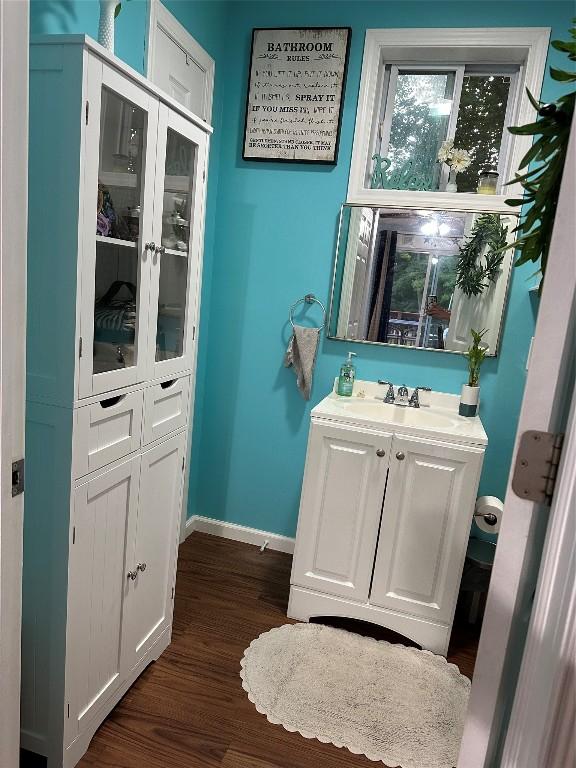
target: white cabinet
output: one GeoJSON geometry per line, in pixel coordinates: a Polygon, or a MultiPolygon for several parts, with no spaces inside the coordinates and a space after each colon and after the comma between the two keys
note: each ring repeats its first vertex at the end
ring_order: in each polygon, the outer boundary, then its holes
{"type": "Polygon", "coordinates": [[[315,417],[313,411],[293,564],[288,615],[303,620],[326,615],[346,616],[380,624],[402,634],[429,649],[443,654],[447,651],[485,447],[403,434],[390,424],[390,432],[315,417]]]}
{"type": "Polygon", "coordinates": [[[310,432],[307,461],[302,496],[302,513],[300,517],[294,559],[294,573],[300,585],[335,595],[366,601],[369,592],[391,441],[391,435],[375,435],[345,428],[313,424],[310,432]]]}
{"type": "Polygon", "coordinates": [[[35,38],[30,54],[30,179],[28,276],[27,391],[27,488],[25,507],[22,680],[22,747],[47,757],[47,768],[72,768],[82,756],[98,726],[146,666],[170,644],[176,558],[184,499],[186,461],[194,387],[203,239],[206,174],[210,127],[84,36],[35,38]]]}
{"type": "Polygon", "coordinates": [[[128,578],[129,603],[127,625],[125,632],[125,655],[128,669],[132,669],[146,654],[171,623],[172,615],[176,555],[178,540],[177,519],[172,510],[179,508],[183,482],[185,435],[180,434],[142,453],[141,460],[138,515],[132,551],[130,575],[136,574],[136,578],[128,578]]]}

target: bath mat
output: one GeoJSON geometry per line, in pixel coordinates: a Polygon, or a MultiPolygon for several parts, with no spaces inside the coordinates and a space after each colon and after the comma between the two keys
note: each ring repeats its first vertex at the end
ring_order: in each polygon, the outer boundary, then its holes
{"type": "Polygon", "coordinates": [[[253,641],[245,652],[241,664],[242,685],[250,700],[269,721],[308,738],[346,748],[351,752],[394,768],[452,768],[456,766],[471,682],[442,657],[426,651],[364,637],[342,630],[315,624],[294,624],[272,629],[253,641]]]}

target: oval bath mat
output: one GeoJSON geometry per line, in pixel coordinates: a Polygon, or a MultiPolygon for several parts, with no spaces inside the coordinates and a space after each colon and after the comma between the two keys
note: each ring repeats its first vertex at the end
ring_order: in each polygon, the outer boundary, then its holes
{"type": "Polygon", "coordinates": [[[315,624],[283,625],[263,634],[246,649],[241,664],[242,685],[252,703],[272,723],[282,725],[285,729],[341,747],[394,768],[452,768],[456,766],[471,682],[442,657],[426,651],[364,637],[342,630],[315,624]]]}

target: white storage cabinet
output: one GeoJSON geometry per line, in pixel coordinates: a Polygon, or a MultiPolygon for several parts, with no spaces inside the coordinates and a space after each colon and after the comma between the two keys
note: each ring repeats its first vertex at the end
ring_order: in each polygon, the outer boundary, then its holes
{"type": "Polygon", "coordinates": [[[315,616],[344,616],[374,622],[398,632],[430,650],[446,655],[484,454],[484,446],[459,444],[413,435],[381,431],[351,424],[340,424],[321,418],[312,418],[291,581],[288,616],[306,621],[315,616]]]}
{"type": "Polygon", "coordinates": [[[47,757],[47,768],[70,768],[81,758],[98,726],[144,668],[170,643],[177,550],[183,505],[194,382],[203,239],[206,174],[210,127],[83,35],[33,39],[30,60],[30,170],[28,296],[27,426],[22,673],[22,747],[47,757]]]}

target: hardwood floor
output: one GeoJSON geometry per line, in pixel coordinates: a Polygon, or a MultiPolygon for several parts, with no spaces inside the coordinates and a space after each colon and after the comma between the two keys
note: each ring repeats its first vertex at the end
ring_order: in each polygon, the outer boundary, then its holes
{"type": "MultiPolygon", "coordinates": [[[[289,555],[268,550],[261,554],[257,547],[194,532],[181,547],[176,590],[173,641],[160,659],[146,670],[99,729],[78,768],[373,768],[375,764],[346,750],[308,740],[269,723],[251,704],[241,686],[239,666],[244,650],[255,637],[271,628],[291,621],[286,617],[291,559],[289,555]]],[[[455,626],[449,657],[467,676],[472,674],[476,650],[475,632],[455,626]]],[[[393,634],[370,625],[354,625],[354,630],[388,640],[393,634]]]]}

